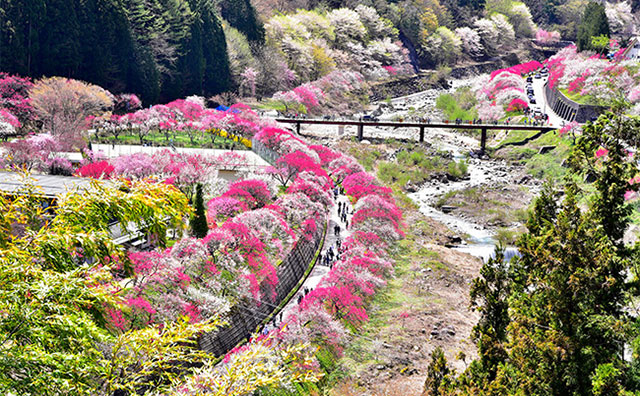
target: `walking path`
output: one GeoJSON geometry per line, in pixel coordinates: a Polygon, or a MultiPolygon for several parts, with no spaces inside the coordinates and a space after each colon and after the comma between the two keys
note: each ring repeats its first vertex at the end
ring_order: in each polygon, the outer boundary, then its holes
{"type": "MultiPolygon", "coordinates": [[[[316,264],[311,273],[296,293],[289,302],[276,317],[275,322],[276,327],[280,325],[290,314],[294,313],[304,296],[319,286],[324,276],[328,274],[334,263],[339,260],[339,246],[351,233],[348,227],[351,223],[353,208],[347,196],[341,193],[335,193],[338,189],[334,190],[335,205],[332,209],[324,242],[323,248],[316,264]],[[339,210],[340,206],[345,206],[347,214],[339,210]]],[[[274,327],[274,321],[265,326],[264,332],[271,331],[274,327]]]]}

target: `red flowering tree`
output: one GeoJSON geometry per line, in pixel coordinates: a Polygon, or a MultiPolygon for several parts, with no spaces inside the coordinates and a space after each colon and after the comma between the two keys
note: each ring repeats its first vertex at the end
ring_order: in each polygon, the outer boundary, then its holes
{"type": "Polygon", "coordinates": [[[29,98],[29,91],[34,86],[29,78],[23,78],[16,75],[10,75],[0,71],[0,107],[6,110],[18,118],[20,124],[24,124],[34,120],[35,116],[33,107],[29,98]]]}
{"type": "Polygon", "coordinates": [[[99,161],[95,162],[89,163],[81,167],[76,171],[75,175],[81,177],[90,177],[96,179],[109,179],[114,171],[114,166],[110,165],[108,161],[99,161]]]}
{"type": "Polygon", "coordinates": [[[299,173],[303,171],[313,171],[326,174],[314,160],[306,154],[300,151],[295,151],[295,152],[284,155],[278,158],[275,166],[266,168],[266,172],[272,177],[284,188],[293,180],[294,180],[299,173]]]}
{"type": "Polygon", "coordinates": [[[324,167],[328,165],[332,161],[337,158],[341,156],[341,154],[325,146],[319,145],[312,145],[308,147],[317,153],[320,159],[320,165],[324,167]]]}
{"type": "Polygon", "coordinates": [[[508,106],[506,110],[508,112],[517,111],[521,111],[528,107],[528,106],[527,102],[521,99],[517,98],[511,101],[508,106]]]}
{"type": "Polygon", "coordinates": [[[267,185],[264,181],[251,179],[237,181],[230,185],[228,190],[222,196],[233,198],[244,202],[251,210],[266,206],[271,200],[272,195],[267,185]]]}
{"type": "Polygon", "coordinates": [[[339,320],[344,320],[352,326],[358,326],[369,319],[364,306],[364,301],[360,296],[353,294],[349,288],[344,286],[332,286],[319,287],[310,292],[303,302],[303,304],[314,304],[316,300],[321,302],[328,311],[339,320]]]}

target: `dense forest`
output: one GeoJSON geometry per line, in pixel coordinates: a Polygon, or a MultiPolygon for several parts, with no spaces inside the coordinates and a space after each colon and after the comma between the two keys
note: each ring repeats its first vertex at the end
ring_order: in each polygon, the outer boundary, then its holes
{"type": "MultiPolygon", "coordinates": [[[[139,93],[146,102],[167,100],[195,93],[214,94],[228,89],[229,76],[226,44],[218,12],[211,1],[200,0],[4,0],[0,4],[1,15],[0,70],[33,77],[48,76],[65,76],[90,81],[114,92],[130,91],[139,93]]],[[[252,15],[251,7],[248,11],[231,19],[240,26],[244,23],[241,16],[252,15]]],[[[243,3],[250,7],[248,1],[243,3]]]]}

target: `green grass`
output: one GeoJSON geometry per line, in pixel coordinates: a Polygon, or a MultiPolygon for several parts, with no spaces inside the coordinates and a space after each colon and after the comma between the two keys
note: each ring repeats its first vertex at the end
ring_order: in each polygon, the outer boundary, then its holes
{"type": "MultiPolygon", "coordinates": [[[[143,137],[144,141],[155,146],[169,146],[173,139],[173,143],[175,147],[204,148],[229,149],[232,147],[237,150],[244,150],[248,148],[240,143],[227,138],[205,133],[195,133],[192,140],[186,132],[179,131],[171,132],[167,135],[159,131],[154,131],[143,137]]],[[[91,143],[134,145],[140,145],[140,139],[138,135],[134,133],[126,132],[121,133],[117,138],[100,130],[96,135],[91,136],[91,143]]]]}
{"type": "MultiPolygon", "coordinates": [[[[430,179],[435,173],[445,173],[457,178],[464,177],[468,171],[466,162],[464,161],[457,163],[448,158],[444,158],[440,153],[430,154],[419,148],[414,148],[412,151],[404,150],[399,152],[395,162],[383,161],[378,163],[378,178],[387,185],[393,186],[397,186],[401,188],[409,182],[419,185],[430,179]]],[[[363,154],[360,157],[360,162],[364,164],[367,160],[367,156],[363,154]]]]}
{"type": "Polygon", "coordinates": [[[436,101],[436,107],[444,112],[448,119],[454,120],[459,118],[466,121],[472,120],[477,117],[477,113],[474,108],[477,101],[474,94],[470,88],[471,87],[461,87],[453,94],[441,94],[436,101]]]}
{"type": "MultiPolygon", "coordinates": [[[[568,137],[559,137],[556,131],[550,131],[523,146],[504,146],[494,151],[494,156],[503,158],[513,163],[517,163],[525,165],[527,172],[532,176],[540,180],[552,179],[556,180],[561,179],[566,175],[567,169],[562,166],[563,161],[569,156],[572,146],[572,140],[568,137]],[[556,148],[544,154],[538,154],[539,150],[541,146],[554,146],[556,148]]],[[[520,133],[512,133],[507,137],[503,143],[510,141],[520,141],[525,137],[520,133]]]]}
{"type": "Polygon", "coordinates": [[[356,158],[357,158],[360,163],[364,167],[366,171],[371,172],[374,168],[376,162],[382,158],[382,153],[377,150],[364,150],[360,147],[352,147],[350,150],[350,154],[356,158]]]}

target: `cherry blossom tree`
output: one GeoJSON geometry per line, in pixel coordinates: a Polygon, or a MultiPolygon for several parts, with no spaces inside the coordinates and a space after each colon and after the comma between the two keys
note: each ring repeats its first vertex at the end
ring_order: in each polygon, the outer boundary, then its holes
{"type": "Polygon", "coordinates": [[[539,43],[544,45],[553,44],[559,41],[560,39],[560,33],[556,31],[547,31],[543,29],[539,28],[536,33],[536,39],[539,43]]]}
{"type": "Polygon", "coordinates": [[[499,120],[505,117],[505,114],[502,106],[495,105],[489,102],[480,102],[477,106],[478,115],[479,119],[486,122],[490,122],[499,120]]]}
{"type": "Polygon", "coordinates": [[[474,30],[469,27],[460,27],[455,30],[455,34],[460,38],[461,44],[461,48],[464,53],[473,58],[477,58],[482,56],[484,52],[484,47],[482,44],[482,40],[478,32],[474,30]]]}

